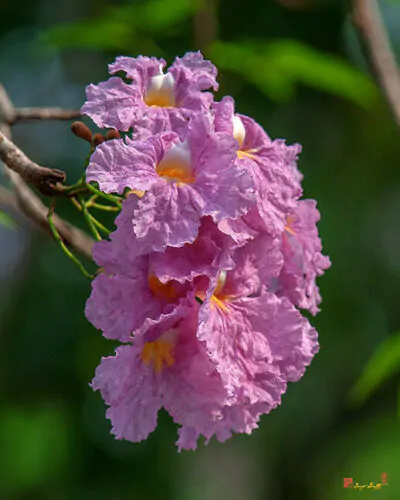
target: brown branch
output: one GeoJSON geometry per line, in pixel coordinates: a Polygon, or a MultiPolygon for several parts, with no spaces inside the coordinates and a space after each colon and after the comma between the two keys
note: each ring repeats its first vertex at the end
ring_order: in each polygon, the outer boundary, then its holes
{"type": "MultiPolygon", "coordinates": [[[[47,219],[48,209],[19,176],[15,171],[8,170],[7,174],[14,188],[16,196],[16,202],[19,210],[32,221],[41,229],[52,235],[47,219]]],[[[88,235],[79,229],[65,221],[56,215],[54,215],[53,220],[58,231],[66,243],[81,254],[91,259],[92,258],[91,249],[94,242],[88,235]]]]}
{"type": "MultiPolygon", "coordinates": [[[[51,234],[47,219],[48,209],[28,186],[17,172],[5,166],[5,172],[11,183],[14,190],[16,202],[18,209],[38,226],[51,234]]],[[[66,222],[58,216],[54,216],[54,224],[66,244],[81,254],[89,258],[92,258],[91,250],[94,240],[81,230],[66,222]]],[[[11,132],[9,124],[14,112],[13,106],[4,88],[0,85],[0,132],[2,135],[4,145],[4,138],[10,142],[11,138],[11,132]]]]}
{"type": "Polygon", "coordinates": [[[205,0],[201,3],[201,7],[195,12],[194,19],[194,40],[195,46],[202,52],[207,54],[210,48],[210,45],[218,38],[218,23],[217,16],[218,4],[217,0],[205,0]]]}
{"type": "Polygon", "coordinates": [[[81,114],[79,110],[73,109],[49,108],[19,107],[21,108],[15,108],[11,123],[8,123],[11,125],[21,121],[38,120],[74,120],[80,118],[81,114]]]}
{"type": "Polygon", "coordinates": [[[0,186],[0,207],[3,208],[10,208],[14,211],[19,211],[18,208],[18,204],[17,199],[14,192],[2,186],[0,186]]]}
{"type": "Polygon", "coordinates": [[[44,194],[51,195],[54,189],[54,185],[58,182],[62,183],[66,180],[66,175],[63,171],[40,166],[28,158],[14,143],[7,139],[5,135],[0,132],[0,159],[12,170],[17,173],[27,182],[35,186],[44,194]]]}
{"type": "Polygon", "coordinates": [[[364,43],[370,63],[398,125],[400,126],[400,72],[388,38],[376,0],[353,0],[353,17],[354,23],[364,43]]]}
{"type": "Polygon", "coordinates": [[[0,102],[3,104],[0,107],[0,121],[9,125],[13,125],[17,122],[35,120],[76,120],[82,116],[79,110],[75,109],[66,109],[55,107],[46,108],[38,107],[21,107],[15,108],[12,104],[3,86],[0,83],[0,102]]]}

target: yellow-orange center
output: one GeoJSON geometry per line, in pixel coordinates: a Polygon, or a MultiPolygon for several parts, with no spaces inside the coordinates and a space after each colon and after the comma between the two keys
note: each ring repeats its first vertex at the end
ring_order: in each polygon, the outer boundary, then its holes
{"type": "Polygon", "coordinates": [[[194,182],[191,165],[190,153],[187,147],[183,143],[179,143],[167,151],[167,152],[156,168],[158,174],[163,177],[176,182],[185,184],[194,182]]]}
{"type": "Polygon", "coordinates": [[[246,151],[242,150],[238,149],[240,150],[237,150],[237,157],[240,159],[249,158],[255,160],[256,160],[256,156],[253,154],[252,153],[257,151],[255,150],[250,150],[246,151]]]}
{"type": "Polygon", "coordinates": [[[142,361],[146,365],[152,364],[156,373],[160,373],[165,366],[169,367],[173,366],[175,362],[175,358],[171,352],[174,346],[173,341],[166,338],[164,333],[163,337],[153,342],[148,342],[144,344],[141,355],[142,361]]]}
{"type": "Polygon", "coordinates": [[[164,75],[161,71],[161,74],[152,77],[147,87],[144,97],[144,101],[148,106],[167,107],[175,107],[174,80],[171,74],[166,74],[164,75]]]}
{"type": "Polygon", "coordinates": [[[223,296],[217,297],[214,293],[211,298],[211,303],[210,301],[211,308],[216,307],[225,312],[227,312],[230,310],[229,309],[225,303],[225,300],[229,297],[225,296],[223,296]]]}
{"type": "Polygon", "coordinates": [[[286,225],[284,228],[284,230],[290,234],[294,235],[296,234],[294,230],[293,230],[291,226],[295,220],[295,216],[292,214],[293,215],[289,215],[286,219],[286,225]]]}
{"type": "Polygon", "coordinates": [[[173,94],[169,90],[165,91],[160,91],[150,92],[146,93],[144,101],[148,106],[169,107],[174,107],[175,101],[173,94]]]}
{"type": "Polygon", "coordinates": [[[244,149],[244,145],[246,136],[246,130],[244,125],[242,121],[239,116],[235,115],[233,117],[233,137],[237,140],[238,144],[237,157],[240,159],[249,158],[256,161],[257,157],[256,156],[259,150],[258,148],[244,149]]]}
{"type": "Polygon", "coordinates": [[[162,283],[155,275],[151,274],[148,279],[148,284],[150,289],[155,296],[160,296],[168,300],[174,301],[178,298],[178,294],[172,282],[162,283]]]}
{"type": "Polygon", "coordinates": [[[168,178],[177,182],[188,183],[192,183],[193,181],[190,169],[187,165],[174,162],[169,162],[161,163],[156,167],[157,172],[160,176],[168,178]]]}
{"type": "Polygon", "coordinates": [[[297,234],[295,232],[290,226],[286,225],[284,228],[285,231],[292,235],[293,235],[297,234]]]}
{"type": "Polygon", "coordinates": [[[211,307],[217,307],[224,312],[228,312],[229,310],[228,306],[224,303],[232,299],[232,296],[222,293],[226,282],[227,276],[227,271],[221,270],[218,277],[217,285],[211,298],[211,304],[210,302],[211,307]]]}

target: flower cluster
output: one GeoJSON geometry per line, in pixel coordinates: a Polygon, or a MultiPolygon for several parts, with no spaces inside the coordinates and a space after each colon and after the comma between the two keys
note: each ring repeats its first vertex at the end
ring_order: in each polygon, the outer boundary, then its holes
{"type": "Polygon", "coordinates": [[[258,124],[249,117],[235,113],[233,99],[227,96],[217,103],[209,90],[217,90],[216,68],[199,53],[188,53],[164,72],[165,61],[144,57],[119,57],[109,67],[111,74],[125,72],[124,77],[112,76],[105,82],[87,87],[87,101],[81,110],[100,127],[112,127],[126,134],[121,138],[101,143],[92,154],[87,170],[87,182],[96,181],[103,192],[124,195],[125,200],[110,239],[95,243],[93,257],[102,270],[93,282],[86,310],[87,318],[108,338],[121,341],[114,356],[103,358],[92,382],[93,389],[100,391],[108,407],[107,413],[115,437],[136,442],[144,439],[156,428],[158,411],[164,406],[179,427],[178,449],[195,449],[199,435],[224,441],[234,433],[250,433],[257,427],[260,416],[278,406],[289,382],[298,381],[318,350],[317,333],[298,309],[305,308],[315,315],[321,300],[315,280],[331,263],[322,253],[316,226],[319,216],[314,200],[301,200],[301,175],[296,166],[300,145],[287,146],[283,140],[272,140],[258,124]]]}

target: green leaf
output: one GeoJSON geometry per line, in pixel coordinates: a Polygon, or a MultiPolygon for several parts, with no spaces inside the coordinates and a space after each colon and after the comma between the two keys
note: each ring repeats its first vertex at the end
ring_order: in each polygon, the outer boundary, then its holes
{"type": "Polygon", "coordinates": [[[17,225],[13,219],[6,213],[4,211],[0,210],[0,225],[5,227],[9,229],[14,229],[18,226],[17,225]]]}
{"type": "Polygon", "coordinates": [[[114,19],[105,19],[101,18],[92,20],[71,23],[54,26],[43,35],[42,40],[61,49],[72,48],[79,48],[101,50],[117,50],[127,48],[134,36],[134,28],[128,23],[123,23],[114,19]]]}
{"type": "Polygon", "coordinates": [[[214,62],[221,68],[237,72],[269,97],[277,101],[288,101],[294,96],[297,85],[301,84],[319,90],[332,93],[368,109],[373,103],[378,95],[376,87],[370,78],[345,60],[335,56],[326,54],[295,40],[279,40],[265,44],[216,42],[212,48],[214,62]]]}
{"type": "Polygon", "coordinates": [[[400,418],[400,385],[399,383],[398,394],[398,400],[397,405],[398,415],[399,420],[400,418]]]}
{"type": "Polygon", "coordinates": [[[63,474],[68,460],[69,448],[67,431],[68,427],[66,419],[62,409],[50,406],[44,405],[31,408],[27,407],[6,407],[0,414],[0,441],[2,445],[2,457],[0,461],[2,473],[0,477],[0,492],[21,492],[28,491],[40,484],[46,484],[63,474]]]}
{"type": "Polygon", "coordinates": [[[400,370],[400,331],[384,341],[379,347],[368,362],[360,378],[356,383],[350,392],[349,397],[351,403],[355,405],[360,405],[364,403],[382,383],[388,379],[400,370]]]}
{"type": "Polygon", "coordinates": [[[146,29],[149,29],[160,32],[168,28],[175,26],[189,17],[201,7],[201,2],[194,0],[175,0],[172,2],[169,0],[152,0],[154,1],[149,1],[139,9],[135,9],[137,24],[146,29]]]}
{"type": "Polygon", "coordinates": [[[98,17],[88,19],[77,22],[63,24],[55,26],[46,31],[42,38],[44,42],[62,49],[71,48],[80,49],[126,51],[131,52],[141,39],[148,34],[160,33],[165,35],[170,32],[175,33],[177,27],[196,11],[201,5],[200,1],[194,0],[152,0],[139,5],[125,5],[105,8],[98,17]]]}

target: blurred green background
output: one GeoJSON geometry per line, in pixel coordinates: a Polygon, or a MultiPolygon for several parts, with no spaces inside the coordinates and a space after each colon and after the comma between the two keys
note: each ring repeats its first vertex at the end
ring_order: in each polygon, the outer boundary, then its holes
{"type": "MultiPolygon", "coordinates": [[[[213,441],[194,452],[175,452],[176,428],[167,414],[160,414],[158,429],[142,444],[115,441],[110,434],[102,399],[87,386],[102,355],[112,354],[114,343],[107,341],[86,321],[83,312],[91,285],[51,240],[17,217],[17,228],[0,227],[0,499],[165,500],[329,500],[374,495],[378,498],[400,499],[400,414],[399,410],[400,324],[400,132],[370,76],[349,16],[349,4],[339,0],[149,0],[125,2],[97,0],[18,0],[0,0],[0,79],[16,105],[80,107],[85,99],[84,86],[107,78],[107,65],[117,54],[163,56],[169,63],[189,50],[200,49],[220,67],[220,95],[229,94],[235,98],[239,112],[253,116],[273,138],[281,137],[304,145],[299,166],[304,175],[304,196],[317,199],[322,216],[319,228],[325,251],[332,258],[332,267],[319,282],[323,298],[322,311],[312,322],[319,330],[321,350],[301,382],[290,385],[281,407],[262,419],[260,428],[250,436],[237,436],[223,444],[213,441]],[[343,489],[343,478],[351,477],[363,484],[379,481],[381,473],[386,471],[389,485],[381,491],[367,490],[360,492],[343,489]]],[[[69,123],[24,123],[13,127],[14,141],[36,162],[66,170],[70,183],[79,178],[88,147],[69,132],[69,123]]],[[[400,2],[380,2],[395,51],[400,55],[400,2]]],[[[67,218],[80,222],[72,208],[63,200],[58,208],[67,218]]]]}

